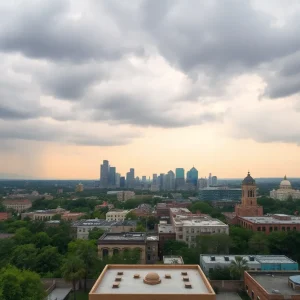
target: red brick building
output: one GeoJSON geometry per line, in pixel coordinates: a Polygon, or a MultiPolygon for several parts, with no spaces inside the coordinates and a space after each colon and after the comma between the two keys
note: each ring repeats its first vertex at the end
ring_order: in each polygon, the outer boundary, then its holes
{"type": "Polygon", "coordinates": [[[7,212],[0,212],[0,221],[6,220],[10,218],[11,217],[11,213],[7,212]]]}

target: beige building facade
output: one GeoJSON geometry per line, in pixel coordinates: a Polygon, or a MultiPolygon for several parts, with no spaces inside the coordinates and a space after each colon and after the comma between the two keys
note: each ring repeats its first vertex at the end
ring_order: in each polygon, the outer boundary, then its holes
{"type": "Polygon", "coordinates": [[[19,213],[23,212],[32,207],[32,202],[27,199],[20,199],[16,200],[4,200],[3,202],[3,206],[4,204],[5,208],[9,210],[10,209],[18,212],[19,213]]]}
{"type": "Polygon", "coordinates": [[[202,271],[199,265],[107,265],[102,272],[89,293],[89,300],[216,300],[216,295],[205,275],[202,271]]]}
{"type": "Polygon", "coordinates": [[[106,220],[109,221],[124,221],[126,216],[130,211],[130,210],[113,209],[106,213],[106,220]]]}
{"type": "Polygon", "coordinates": [[[289,198],[296,199],[300,199],[300,190],[297,190],[293,189],[291,184],[289,180],[287,180],[286,175],[283,180],[282,180],[280,184],[279,189],[275,190],[274,188],[270,193],[270,197],[281,201],[285,201],[289,199],[289,198]]]}
{"type": "Polygon", "coordinates": [[[135,192],[133,191],[121,191],[117,192],[117,197],[118,201],[119,201],[123,202],[128,200],[130,199],[134,199],[135,197],[135,192]]]}

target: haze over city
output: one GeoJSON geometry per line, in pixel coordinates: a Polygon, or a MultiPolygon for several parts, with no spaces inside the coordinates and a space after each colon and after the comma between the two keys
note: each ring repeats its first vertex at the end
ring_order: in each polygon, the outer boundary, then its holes
{"type": "Polygon", "coordinates": [[[211,172],[221,178],[243,178],[249,169],[255,177],[299,177],[300,105],[299,98],[300,48],[299,1],[164,1],[32,1],[32,5],[22,2],[2,1],[0,5],[0,51],[1,55],[0,102],[0,178],[19,178],[99,179],[99,165],[105,159],[111,161],[123,175],[132,167],[138,174],[147,176],[181,167],[188,170],[194,165],[203,177],[211,172]]]}

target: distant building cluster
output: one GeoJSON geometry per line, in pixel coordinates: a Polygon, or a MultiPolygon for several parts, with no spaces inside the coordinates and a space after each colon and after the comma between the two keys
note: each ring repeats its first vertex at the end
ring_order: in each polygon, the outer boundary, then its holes
{"type": "Polygon", "coordinates": [[[122,174],[116,172],[116,167],[110,166],[109,161],[104,159],[100,167],[100,182],[99,186],[104,189],[111,188],[142,189],[153,191],[162,191],[185,190],[193,190],[217,186],[218,182],[217,176],[213,176],[210,172],[208,179],[198,177],[198,170],[194,167],[185,173],[184,168],[176,168],[175,172],[171,170],[166,173],[154,174],[153,173],[152,178],[144,176],[140,177],[136,176],[134,168],[130,168],[125,177],[120,175],[122,174]]]}

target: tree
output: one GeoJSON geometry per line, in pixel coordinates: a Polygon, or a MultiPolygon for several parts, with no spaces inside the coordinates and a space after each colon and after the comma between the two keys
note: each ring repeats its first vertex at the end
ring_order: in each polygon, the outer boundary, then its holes
{"type": "Polygon", "coordinates": [[[238,226],[230,226],[230,235],[232,242],[230,246],[230,253],[241,254],[243,254],[248,253],[249,249],[248,243],[250,238],[252,237],[253,233],[252,231],[238,226]]]}
{"type": "Polygon", "coordinates": [[[39,232],[33,236],[33,241],[37,248],[42,248],[49,245],[51,242],[51,238],[49,237],[47,233],[43,232],[39,232]]]}
{"type": "Polygon", "coordinates": [[[236,260],[231,261],[230,267],[230,272],[232,279],[236,279],[241,280],[243,277],[244,271],[248,269],[248,267],[247,260],[240,256],[236,256],[235,259],[236,260]]]}
{"type": "Polygon", "coordinates": [[[11,254],[13,253],[14,249],[16,246],[14,239],[10,238],[9,239],[5,239],[1,240],[0,245],[0,269],[5,266],[6,266],[10,259],[11,254]]]}
{"type": "Polygon", "coordinates": [[[180,251],[184,248],[188,248],[188,246],[185,242],[181,241],[171,240],[166,240],[164,243],[164,248],[163,246],[164,254],[167,255],[180,255],[180,251]]]}
{"type": "Polygon", "coordinates": [[[105,232],[105,231],[99,228],[95,228],[97,227],[94,228],[90,231],[89,232],[88,239],[91,240],[98,240],[105,232]]]}
{"type": "Polygon", "coordinates": [[[11,258],[10,262],[18,268],[22,269],[26,269],[35,270],[36,264],[36,260],[38,251],[34,244],[26,244],[24,245],[20,245],[15,248],[11,256],[11,258]]]}
{"type": "Polygon", "coordinates": [[[53,277],[53,273],[54,273],[59,276],[59,271],[62,261],[63,257],[62,256],[58,251],[56,247],[48,246],[42,248],[37,256],[36,261],[36,265],[35,269],[38,273],[43,275],[47,274],[48,275],[46,276],[53,277]]]}
{"type": "Polygon", "coordinates": [[[255,233],[251,238],[249,241],[249,246],[251,253],[256,254],[268,254],[269,252],[268,241],[267,236],[263,233],[255,233]]]}
{"type": "Polygon", "coordinates": [[[226,254],[229,252],[229,248],[231,244],[231,239],[229,235],[221,233],[216,233],[218,234],[206,235],[201,235],[197,237],[196,242],[196,246],[199,250],[200,253],[222,254],[226,254]]]}
{"type": "Polygon", "coordinates": [[[212,280],[229,280],[231,279],[231,275],[230,268],[228,267],[222,267],[218,266],[215,268],[210,270],[209,273],[209,278],[212,280]]]}
{"type": "Polygon", "coordinates": [[[128,213],[127,213],[125,217],[125,220],[137,220],[138,218],[138,216],[132,211],[128,213]]]}
{"type": "Polygon", "coordinates": [[[73,242],[70,242],[68,246],[69,252],[70,253],[77,256],[82,260],[84,268],[84,272],[83,276],[84,280],[84,289],[86,292],[86,284],[88,276],[92,274],[94,270],[95,264],[98,258],[97,249],[96,245],[91,241],[87,240],[77,240],[73,242]]]}
{"type": "Polygon", "coordinates": [[[68,282],[72,282],[73,292],[74,298],[72,299],[76,300],[76,286],[77,282],[83,278],[85,273],[84,264],[84,262],[78,257],[73,255],[69,255],[65,260],[65,261],[62,266],[61,270],[63,278],[68,282]]]}
{"type": "Polygon", "coordinates": [[[146,231],[145,227],[141,224],[138,224],[136,227],[136,232],[145,232],[146,231]]]}
{"type": "Polygon", "coordinates": [[[31,243],[33,235],[32,234],[28,229],[24,228],[20,228],[16,230],[14,238],[17,244],[21,245],[26,244],[27,244],[31,243]]]}
{"type": "Polygon", "coordinates": [[[41,281],[39,275],[33,272],[26,270],[22,271],[12,266],[8,266],[0,271],[0,300],[39,300],[44,299],[46,295],[41,281]]]}

